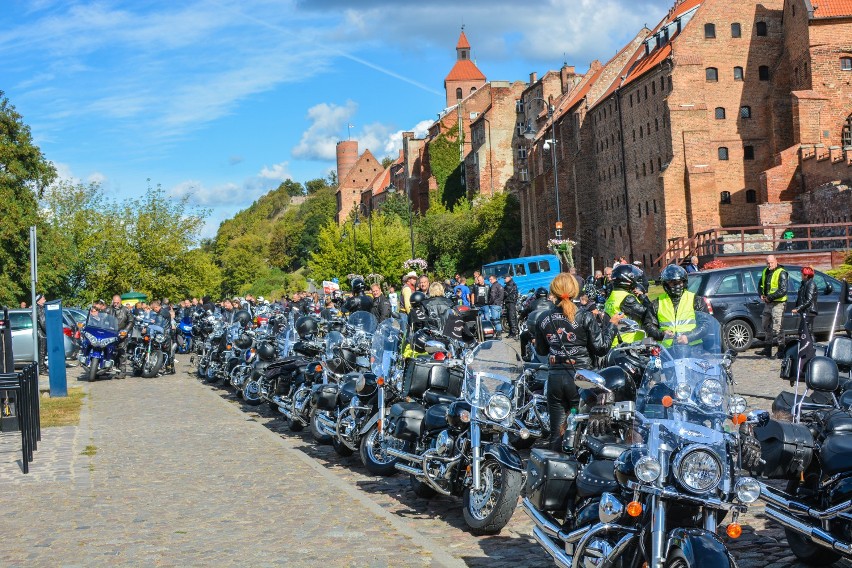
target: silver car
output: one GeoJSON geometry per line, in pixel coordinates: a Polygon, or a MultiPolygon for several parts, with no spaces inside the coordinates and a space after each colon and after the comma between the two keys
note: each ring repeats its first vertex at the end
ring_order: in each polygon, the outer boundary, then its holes
{"type": "MultiPolygon", "coordinates": [[[[10,325],[12,334],[12,347],[15,366],[22,366],[31,362],[37,360],[37,353],[34,346],[32,313],[30,309],[9,310],[10,325]]],[[[63,313],[63,335],[66,360],[74,358],[78,347],[72,339],[78,328],[72,317],[68,313],[63,313]]]]}

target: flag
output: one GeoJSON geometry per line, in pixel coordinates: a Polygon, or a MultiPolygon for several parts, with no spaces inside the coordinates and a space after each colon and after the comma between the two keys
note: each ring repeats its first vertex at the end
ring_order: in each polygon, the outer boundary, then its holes
{"type": "Polygon", "coordinates": [[[806,323],[807,319],[804,315],[801,315],[798,333],[798,372],[800,377],[804,375],[806,366],[809,361],[817,355],[814,346],[813,337],[809,328],[806,323]]]}

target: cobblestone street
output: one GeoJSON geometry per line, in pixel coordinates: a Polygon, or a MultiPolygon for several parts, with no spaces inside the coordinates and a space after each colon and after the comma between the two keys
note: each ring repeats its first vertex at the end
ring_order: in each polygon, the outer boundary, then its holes
{"type": "MultiPolygon", "coordinates": [[[[550,565],[549,559],[531,537],[531,523],[519,509],[499,537],[475,537],[466,532],[459,499],[439,497],[427,501],[414,495],[405,476],[380,478],[370,477],[356,456],[341,459],[330,446],[316,446],[308,432],[293,433],[267,405],[251,408],[234,398],[229,390],[204,384],[185,371],[171,377],[106,381],[85,385],[88,391],[79,428],[46,429],[29,477],[20,473],[18,438],[6,433],[0,440],[0,486],[7,492],[6,509],[0,527],[7,540],[0,554],[0,566],[232,566],[378,566],[465,565],[501,568],[550,565]]],[[[742,568],[798,568],[784,541],[783,530],[765,523],[759,506],[740,521],[746,525],[742,538],[729,544],[742,568]]],[[[768,408],[776,394],[788,386],[778,378],[779,361],[754,356],[750,351],[736,361],[737,391],[758,408],[768,408]]]]}

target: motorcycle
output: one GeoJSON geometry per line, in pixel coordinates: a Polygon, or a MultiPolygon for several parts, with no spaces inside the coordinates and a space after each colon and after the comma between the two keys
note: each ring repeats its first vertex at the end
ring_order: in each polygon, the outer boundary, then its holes
{"type": "Polygon", "coordinates": [[[845,337],[835,337],[827,351],[832,357],[818,355],[808,362],[804,372],[804,382],[812,397],[797,395],[791,408],[792,422],[770,420],[763,426],[754,429],[755,436],[760,440],[764,465],[762,475],[771,479],[787,479],[787,487],[783,492],[761,481],[761,499],[766,502],[765,516],[784,527],[788,543],[794,555],[805,564],[826,566],[843,557],[852,560],[852,437],[848,436],[852,428],[852,392],[847,388],[839,398],[834,394],[841,391],[838,366],[852,366],[852,350],[836,344],[850,341],[845,337]]]}
{"type": "MultiPolygon", "coordinates": [[[[415,402],[398,402],[390,408],[384,450],[390,455],[400,459],[394,467],[410,475],[414,492],[423,497],[439,494],[462,496],[464,520],[474,534],[498,534],[508,522],[517,504],[522,484],[522,461],[516,450],[508,444],[508,433],[525,434],[515,427],[514,384],[522,372],[522,359],[512,347],[500,341],[488,341],[478,345],[461,360],[455,359],[445,360],[443,367],[434,367],[429,373],[411,374],[407,391],[423,391],[425,400],[433,404],[427,408],[415,402]],[[463,368],[462,399],[457,399],[449,394],[452,390],[448,368],[463,368]]],[[[439,353],[446,346],[436,341],[428,341],[425,346],[427,352],[439,353]]]]}
{"type": "Polygon", "coordinates": [[[128,344],[128,352],[133,372],[145,378],[156,377],[166,362],[166,355],[164,348],[168,341],[164,327],[142,316],[137,316],[135,320],[128,344]]]}
{"type": "Polygon", "coordinates": [[[182,354],[191,353],[195,348],[195,340],[193,330],[194,327],[191,315],[185,313],[177,324],[175,338],[177,346],[177,352],[182,354]]]}
{"type": "Polygon", "coordinates": [[[118,344],[122,336],[126,336],[126,332],[119,333],[116,318],[108,313],[99,313],[95,315],[89,315],[82,330],[81,339],[81,349],[78,357],[80,364],[86,368],[88,381],[94,381],[98,375],[107,375],[111,377],[118,372],[118,344]]]}
{"type": "MultiPolygon", "coordinates": [[[[769,418],[766,412],[753,412],[746,418],[744,398],[733,395],[732,354],[718,352],[721,336],[719,325],[709,314],[696,313],[697,319],[705,318],[707,333],[701,346],[680,345],[675,337],[673,348],[655,346],[634,402],[622,401],[607,406],[611,421],[633,425],[626,444],[588,437],[586,442],[594,458],[584,465],[574,455],[534,449],[528,462],[527,495],[522,506],[535,524],[533,536],[559,566],[619,566],[625,568],[689,568],[697,566],[732,567],[737,566],[717,532],[726,516],[732,515],[724,531],[732,539],[740,536],[742,529],[736,520],[760,495],[760,485],[754,478],[738,475],[741,468],[739,428],[743,423],[760,424],[769,418]]],[[[578,386],[605,388],[606,380],[594,371],[577,371],[578,386]]]]}
{"type": "Polygon", "coordinates": [[[260,405],[263,401],[260,382],[265,373],[266,368],[275,360],[279,350],[276,344],[277,340],[272,334],[272,330],[265,324],[255,331],[255,342],[251,350],[254,354],[254,360],[250,363],[252,366],[250,378],[243,384],[240,395],[246,403],[252,406],[260,405]]]}

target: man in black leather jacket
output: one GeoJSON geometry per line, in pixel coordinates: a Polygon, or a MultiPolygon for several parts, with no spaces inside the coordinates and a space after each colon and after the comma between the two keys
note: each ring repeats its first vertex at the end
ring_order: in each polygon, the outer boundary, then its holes
{"type": "Polygon", "coordinates": [[[544,288],[538,288],[535,293],[535,298],[523,307],[520,314],[521,318],[524,319],[528,317],[532,312],[546,309],[552,309],[555,305],[548,297],[548,291],[544,288]]]}
{"type": "MultiPolygon", "coordinates": [[[[128,308],[122,304],[120,295],[113,296],[111,305],[105,311],[116,319],[117,327],[119,332],[124,331],[129,334],[133,327],[134,323],[134,319],[128,308]]],[[[119,377],[123,378],[126,374],[126,362],[127,356],[126,352],[127,334],[123,337],[119,336],[117,347],[119,370],[119,377]]]]}

